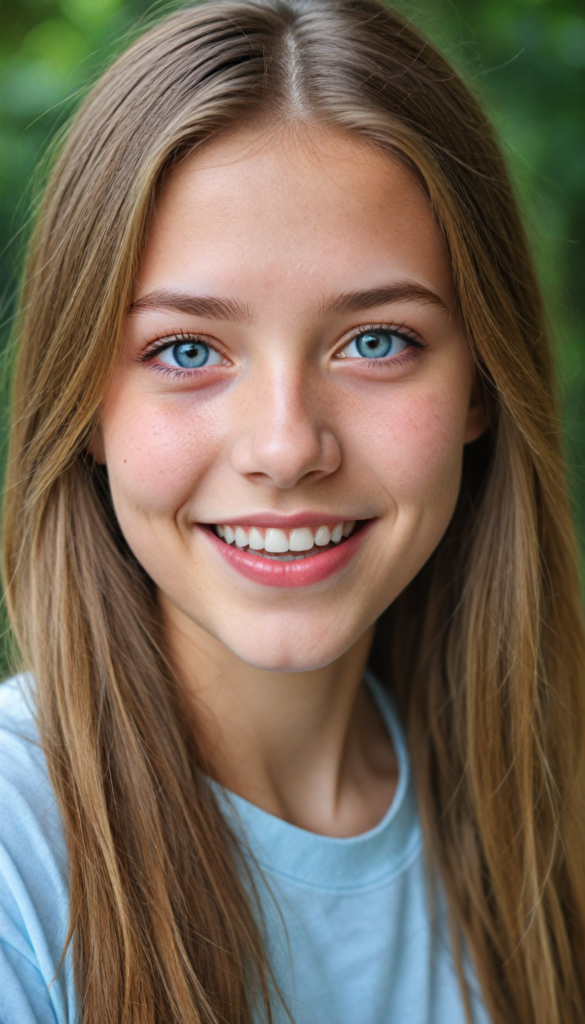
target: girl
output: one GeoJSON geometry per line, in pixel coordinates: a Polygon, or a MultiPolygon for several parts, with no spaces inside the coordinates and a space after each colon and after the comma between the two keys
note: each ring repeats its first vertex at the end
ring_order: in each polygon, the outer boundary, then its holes
{"type": "Polygon", "coordinates": [[[4,526],[5,590],[23,672],[2,688],[0,1018],[15,1024],[131,1024],[293,1022],[297,1024],[578,1024],[585,1012],[585,906],[583,814],[583,649],[575,552],[562,467],[546,325],[525,239],[495,137],[472,97],[445,61],[401,17],[372,0],[214,0],[171,15],[137,41],[89,93],[55,165],[30,249],[22,297],[4,526]]]}

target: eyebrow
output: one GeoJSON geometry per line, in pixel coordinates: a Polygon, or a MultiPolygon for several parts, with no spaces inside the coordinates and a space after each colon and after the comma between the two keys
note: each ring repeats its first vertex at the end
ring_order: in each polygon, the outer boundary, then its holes
{"type": "Polygon", "coordinates": [[[417,301],[436,306],[444,310],[449,311],[445,302],[434,292],[420,284],[414,282],[404,281],[390,285],[382,286],[366,290],[344,293],[330,298],[320,305],[318,313],[322,316],[355,312],[376,306],[389,304],[402,301],[417,301]]]}
{"type": "Polygon", "coordinates": [[[247,306],[235,300],[211,296],[198,296],[176,291],[170,291],[159,289],[151,292],[135,300],[129,307],[129,313],[133,314],[145,310],[172,310],[192,315],[243,323],[249,323],[252,319],[251,312],[247,306]]]}
{"type": "MultiPolygon", "coordinates": [[[[135,300],[129,307],[130,314],[148,310],[173,310],[191,315],[242,323],[250,323],[253,319],[250,308],[236,300],[212,296],[197,296],[177,291],[157,289],[135,300]]],[[[319,316],[324,316],[356,312],[377,306],[403,301],[417,301],[436,306],[448,311],[446,303],[433,291],[415,282],[403,281],[391,285],[381,286],[365,290],[344,293],[330,297],[319,305],[317,312],[319,316]]]]}

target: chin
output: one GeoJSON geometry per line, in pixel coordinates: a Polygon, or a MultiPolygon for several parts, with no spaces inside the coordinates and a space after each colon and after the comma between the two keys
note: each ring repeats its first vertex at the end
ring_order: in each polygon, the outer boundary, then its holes
{"type": "Polygon", "coordinates": [[[298,635],[289,636],[285,639],[280,635],[270,635],[270,632],[264,632],[260,643],[251,643],[249,637],[222,637],[223,643],[241,660],[259,670],[285,673],[308,672],[320,669],[338,659],[353,643],[358,637],[349,637],[345,643],[341,641],[324,643],[322,637],[305,637],[301,639],[298,635]]]}

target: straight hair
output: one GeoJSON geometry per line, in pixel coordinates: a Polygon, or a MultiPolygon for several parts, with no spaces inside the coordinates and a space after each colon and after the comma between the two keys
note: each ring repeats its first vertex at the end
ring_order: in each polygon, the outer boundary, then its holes
{"type": "Polygon", "coordinates": [[[73,964],[82,1024],[244,1024],[273,1019],[277,994],[263,946],[263,926],[246,859],[218,808],[166,651],[154,586],[131,553],[115,520],[105,471],[87,453],[116,356],[158,190],[179,160],[223,135],[253,125],[336,130],[405,161],[425,188],[451,264],[458,305],[490,414],[488,433],[465,450],[460,498],[450,526],[429,562],[378,622],[373,660],[398,699],[407,726],[429,863],[446,893],[454,951],[469,1020],[472,1012],[463,966],[468,949],[493,1024],[578,1024],[585,1016],[584,668],[585,660],[575,546],[563,466],[547,325],[527,243],[500,149],[481,107],[445,59],[402,17],[376,0],[212,0],[169,15],[139,38],[98,81],[76,115],[53,169],[29,248],[18,320],[13,413],[4,513],[4,575],[9,613],[23,668],[34,676],[40,736],[68,844],[73,964]]]}

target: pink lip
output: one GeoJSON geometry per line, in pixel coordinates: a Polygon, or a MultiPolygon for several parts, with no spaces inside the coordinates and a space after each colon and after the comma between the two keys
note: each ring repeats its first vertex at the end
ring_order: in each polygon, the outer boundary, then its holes
{"type": "MultiPolygon", "coordinates": [[[[225,543],[210,529],[203,528],[201,532],[206,536],[215,549],[230,565],[245,577],[268,586],[281,587],[294,587],[307,586],[327,579],[345,567],[354,555],[375,520],[371,520],[337,546],[302,560],[282,562],[246,552],[225,543]]],[[[264,517],[260,525],[270,525],[264,517]]],[[[318,525],[324,520],[318,520],[311,525],[318,525]]],[[[246,523],[255,524],[246,517],[246,523]]]]}
{"type": "Polygon", "coordinates": [[[279,528],[285,530],[301,527],[310,527],[349,521],[359,519],[357,515],[335,516],[328,512],[320,513],[304,513],[300,512],[295,514],[273,513],[259,513],[247,515],[243,513],[239,515],[237,519],[228,518],[218,518],[213,522],[222,525],[230,525],[234,526],[241,525],[271,528],[279,528]]]}

